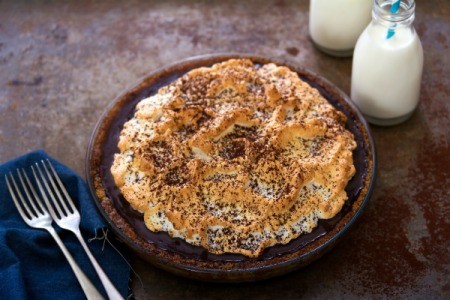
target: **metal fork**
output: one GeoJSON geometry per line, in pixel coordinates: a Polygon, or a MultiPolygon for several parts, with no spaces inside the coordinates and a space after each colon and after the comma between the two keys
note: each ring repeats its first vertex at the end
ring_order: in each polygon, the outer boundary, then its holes
{"type": "Polygon", "coordinates": [[[25,200],[11,172],[9,176],[15,189],[11,185],[7,175],[5,175],[7,186],[14,203],[25,223],[34,228],[46,229],[54,239],[62,251],[69,263],[84,292],[88,299],[102,299],[102,297],[88,278],[79,267],[51,225],[52,220],[49,214],[46,210],[24,170],[22,169],[23,178],[24,176],[26,183],[26,185],[18,168],[17,170],[17,174],[19,178],[22,188],[25,193],[28,200],[29,204],[25,200]],[[34,199],[32,198],[29,189],[33,195],[34,199]]]}
{"type": "MultiPolygon", "coordinates": [[[[41,162],[48,180],[46,178],[41,170],[38,163],[36,163],[36,167],[55,208],[53,208],[41,185],[39,187],[45,203],[54,221],[62,228],[73,232],[83,247],[98,275],[102,283],[109,298],[114,300],[119,299],[123,300],[123,298],[114,286],[94,257],[86,244],[81,234],[79,227],[81,217],[71,198],[50,161],[47,158],[46,163],[42,160],[41,162]],[[49,181],[53,189],[53,192],[48,182],[49,181]],[[61,189],[64,196],[64,199],[60,191],[61,189]],[[47,164],[51,171],[50,174],[47,164]],[[56,179],[57,184],[56,184],[54,179],[56,179]]],[[[32,169],[37,181],[38,180],[33,167],[32,169]]]]}

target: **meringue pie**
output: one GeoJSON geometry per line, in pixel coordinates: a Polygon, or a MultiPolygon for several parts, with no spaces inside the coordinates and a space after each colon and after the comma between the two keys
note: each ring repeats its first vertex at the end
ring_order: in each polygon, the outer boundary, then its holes
{"type": "Polygon", "coordinates": [[[142,100],[138,103],[133,117],[124,124],[118,143],[119,153],[115,154],[111,172],[116,185],[127,202],[136,210],[143,213],[144,224],[151,232],[163,231],[190,244],[200,246],[215,254],[231,253],[242,254],[248,257],[258,257],[264,249],[277,244],[286,244],[303,234],[311,232],[317,225],[318,219],[330,219],[340,211],[348,197],[344,188],[355,173],[352,152],[357,147],[352,133],[345,129],[346,116],[331,105],[317,90],[301,80],[297,74],[286,67],[273,64],[256,65],[249,59],[232,59],[212,66],[194,69],[162,88],[154,95],[142,100]]]}

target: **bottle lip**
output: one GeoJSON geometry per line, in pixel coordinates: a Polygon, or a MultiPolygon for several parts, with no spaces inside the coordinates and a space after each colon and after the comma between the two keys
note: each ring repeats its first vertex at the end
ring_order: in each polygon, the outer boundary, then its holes
{"type": "Polygon", "coordinates": [[[390,11],[392,4],[397,0],[374,0],[373,11],[373,16],[384,21],[392,22],[396,23],[397,22],[401,22],[408,21],[414,19],[415,9],[415,0],[401,0],[399,10],[397,14],[392,14],[390,11]]]}

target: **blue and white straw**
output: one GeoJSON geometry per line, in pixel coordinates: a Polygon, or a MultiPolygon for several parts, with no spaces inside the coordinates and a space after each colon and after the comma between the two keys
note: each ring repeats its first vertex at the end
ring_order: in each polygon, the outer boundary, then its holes
{"type": "MultiPolygon", "coordinates": [[[[400,6],[401,0],[395,0],[391,6],[390,13],[393,14],[397,14],[399,10],[400,6]]],[[[394,29],[396,26],[396,24],[392,24],[394,25],[390,28],[388,30],[387,34],[386,39],[390,39],[395,33],[394,29]]]]}

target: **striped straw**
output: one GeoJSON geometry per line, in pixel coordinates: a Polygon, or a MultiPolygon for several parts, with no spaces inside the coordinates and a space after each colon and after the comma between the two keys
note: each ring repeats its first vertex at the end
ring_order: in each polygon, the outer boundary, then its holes
{"type": "MultiPolygon", "coordinates": [[[[397,14],[399,10],[400,6],[401,0],[395,0],[391,6],[390,13],[393,14],[397,14]]],[[[393,28],[389,28],[387,34],[386,39],[390,39],[393,35],[394,37],[395,32],[393,28]]],[[[394,27],[397,25],[395,24],[392,26],[394,27]]]]}

